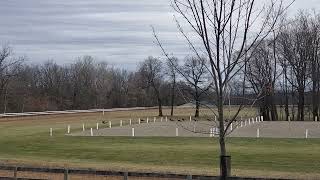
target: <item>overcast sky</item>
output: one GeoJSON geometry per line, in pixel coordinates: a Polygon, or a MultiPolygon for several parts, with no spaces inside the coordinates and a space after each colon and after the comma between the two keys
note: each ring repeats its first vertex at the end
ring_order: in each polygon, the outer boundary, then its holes
{"type": "MultiPolygon", "coordinates": [[[[60,64],[66,64],[74,62],[77,57],[84,55],[90,55],[96,58],[100,61],[106,61],[125,68],[133,68],[137,62],[141,61],[149,55],[160,56],[161,54],[158,47],[154,44],[150,25],[154,25],[159,33],[162,40],[167,44],[174,55],[181,56],[187,53],[188,49],[181,37],[177,39],[173,37],[180,37],[173,19],[173,12],[170,6],[170,0],[0,0],[0,44],[10,44],[17,56],[26,55],[31,63],[37,63],[52,59],[60,64]]],[[[320,0],[296,0],[295,4],[291,7],[290,12],[296,12],[299,8],[320,10],[320,0]]]]}

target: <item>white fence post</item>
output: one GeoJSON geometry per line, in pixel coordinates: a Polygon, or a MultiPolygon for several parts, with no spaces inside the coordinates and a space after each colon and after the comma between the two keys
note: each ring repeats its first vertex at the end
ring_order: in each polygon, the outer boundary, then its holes
{"type": "Polygon", "coordinates": [[[113,122],[109,121],[109,128],[112,128],[112,123],[113,122]]]}
{"type": "Polygon", "coordinates": [[[132,128],[132,137],[136,136],[135,135],[135,130],[136,129],[132,128]]]}
{"type": "Polygon", "coordinates": [[[257,132],[257,138],[261,137],[260,136],[260,131],[258,127],[257,132]]]}
{"type": "Polygon", "coordinates": [[[70,125],[68,125],[67,129],[67,133],[70,134],[70,125]]]}
{"type": "Polygon", "coordinates": [[[250,125],[251,122],[249,121],[251,121],[249,117],[248,125],[250,125]]]}
{"type": "Polygon", "coordinates": [[[105,115],[105,111],[103,109],[103,117],[105,115]]]}
{"type": "Polygon", "coordinates": [[[264,119],[263,121],[263,116],[261,116],[261,120],[263,123],[264,119]]]}
{"type": "Polygon", "coordinates": [[[161,117],[161,122],[163,122],[163,117],[161,117]]]}
{"type": "Polygon", "coordinates": [[[96,123],[96,129],[99,130],[99,123],[96,123]]]}
{"type": "Polygon", "coordinates": [[[85,124],[82,125],[82,130],[85,131],[85,124]]]}
{"type": "Polygon", "coordinates": [[[315,117],[315,121],[317,122],[318,121],[318,117],[316,115],[315,117]]]}
{"type": "Polygon", "coordinates": [[[141,119],[139,117],[138,122],[139,120],[139,124],[141,124],[141,119]]]}
{"type": "Polygon", "coordinates": [[[240,122],[240,127],[243,127],[243,121],[240,122]]]}
{"type": "Polygon", "coordinates": [[[166,118],[166,122],[168,122],[168,117],[166,116],[165,120],[166,118]]]}
{"type": "Polygon", "coordinates": [[[91,128],[90,131],[90,136],[93,136],[93,128],[91,128]]]}
{"type": "Polygon", "coordinates": [[[176,136],[179,136],[179,132],[177,127],[176,130],[176,136]]]}
{"type": "Polygon", "coordinates": [[[123,123],[122,119],[121,121],[120,119],[120,125],[122,128],[123,123]]]}
{"type": "Polygon", "coordinates": [[[305,136],[306,140],[308,137],[308,129],[306,129],[305,136]]]}
{"type": "Polygon", "coordinates": [[[156,117],[154,117],[154,124],[156,121],[156,117]]]}
{"type": "Polygon", "coordinates": [[[233,129],[233,123],[231,123],[230,128],[231,132],[233,129]]]}
{"type": "Polygon", "coordinates": [[[147,123],[149,123],[149,118],[147,116],[147,123]]]}
{"type": "Polygon", "coordinates": [[[191,123],[192,120],[192,117],[190,115],[189,119],[191,123]]]}
{"type": "Polygon", "coordinates": [[[53,130],[54,129],[50,128],[50,137],[54,136],[53,135],[53,130]]]}
{"type": "Polygon", "coordinates": [[[130,119],[129,122],[130,125],[132,125],[132,119],[130,119]]]}
{"type": "Polygon", "coordinates": [[[214,137],[214,135],[213,128],[210,128],[210,137],[214,137]]]}

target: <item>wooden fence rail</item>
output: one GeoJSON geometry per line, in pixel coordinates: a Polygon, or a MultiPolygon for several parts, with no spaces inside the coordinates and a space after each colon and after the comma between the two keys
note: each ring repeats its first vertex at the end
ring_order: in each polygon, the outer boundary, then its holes
{"type": "MultiPolygon", "coordinates": [[[[128,180],[128,177],[144,177],[157,178],[162,179],[160,178],[171,179],[179,179],[196,180],[194,179],[201,180],[219,180],[220,178],[216,176],[189,175],[177,174],[152,173],[132,172],[105,171],[90,169],[73,169],[55,168],[37,167],[15,166],[1,166],[0,164],[0,170],[11,171],[13,171],[13,177],[7,177],[6,179],[13,179],[15,180],[20,179],[22,180],[24,178],[19,178],[18,173],[18,172],[22,172],[45,173],[49,173],[64,174],[64,180],[68,180],[69,179],[69,175],[85,175],[108,176],[114,176],[123,177],[124,180],[128,180]]],[[[253,178],[246,177],[231,177],[228,179],[233,180],[280,180],[280,179],[253,178]]],[[[0,177],[0,179],[5,179],[5,178],[0,177]]],[[[286,179],[281,179],[281,180],[285,180],[286,179]]]]}

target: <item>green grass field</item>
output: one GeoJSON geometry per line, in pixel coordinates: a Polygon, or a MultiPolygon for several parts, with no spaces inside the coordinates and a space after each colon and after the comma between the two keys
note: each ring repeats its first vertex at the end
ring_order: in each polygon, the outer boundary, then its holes
{"type": "MultiPolygon", "coordinates": [[[[79,131],[85,122],[87,128],[94,127],[96,122],[103,120],[112,120],[114,125],[121,120],[134,119],[141,116],[156,116],[156,109],[146,111],[124,112],[114,112],[106,113],[104,117],[100,114],[88,114],[33,117],[5,119],[0,120],[0,162],[8,164],[25,164],[39,166],[78,167],[93,168],[109,170],[120,170],[156,172],[191,173],[196,174],[217,175],[219,171],[218,167],[219,149],[217,138],[161,138],[103,137],[75,137],[65,136],[66,126],[70,123],[72,131],[79,131]],[[49,128],[54,128],[53,137],[49,137],[49,128]]],[[[320,139],[266,139],[228,138],[227,143],[227,149],[232,158],[233,175],[246,176],[273,177],[311,178],[320,177],[320,139]]],[[[177,110],[177,115],[189,115],[193,111],[186,109],[177,110]]]]}

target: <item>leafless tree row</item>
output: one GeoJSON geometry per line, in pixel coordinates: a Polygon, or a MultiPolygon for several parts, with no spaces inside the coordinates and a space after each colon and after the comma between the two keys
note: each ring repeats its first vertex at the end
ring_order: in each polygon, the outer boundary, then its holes
{"type": "MultiPolygon", "coordinates": [[[[57,110],[80,109],[103,108],[128,107],[147,106],[159,106],[159,116],[163,116],[162,106],[172,106],[171,115],[174,115],[174,106],[180,105],[190,101],[191,103],[196,96],[196,102],[200,102],[200,95],[192,96],[194,92],[199,94],[197,86],[190,87],[190,83],[184,81],[175,69],[179,59],[175,58],[176,64],[165,63],[158,58],[149,57],[141,61],[136,70],[128,70],[115,67],[105,62],[97,62],[90,56],[84,56],[77,59],[71,65],[59,65],[52,60],[41,64],[30,64],[22,58],[17,58],[13,57],[12,50],[5,45],[0,52],[0,88],[1,104],[0,109],[1,113],[16,112],[38,111],[57,110]],[[185,95],[183,92],[189,92],[185,95]]],[[[198,73],[197,78],[202,79],[202,75],[198,73]]],[[[199,106],[197,106],[197,116],[199,116],[199,106]]],[[[191,72],[183,71],[190,75],[191,72]]]]}
{"type": "Polygon", "coordinates": [[[285,115],[287,119],[303,121],[306,117],[305,110],[306,105],[312,108],[313,120],[318,119],[319,113],[319,83],[320,70],[319,57],[320,53],[319,48],[320,16],[317,14],[311,14],[307,12],[301,12],[293,19],[289,19],[283,23],[286,23],[279,32],[276,42],[276,55],[279,60],[279,67],[278,69],[282,71],[282,78],[279,78],[279,83],[281,86],[286,98],[284,105],[286,114],[285,115]],[[310,98],[307,103],[306,98],[310,98]]]}
{"type": "MultiPolygon", "coordinates": [[[[194,116],[199,117],[199,106],[217,105],[219,94],[215,93],[220,84],[216,84],[217,77],[213,78],[216,73],[217,64],[213,64],[214,72],[211,68],[211,61],[203,54],[197,54],[183,58],[169,57],[159,58],[149,57],[141,61],[136,70],[130,71],[113,67],[105,62],[99,63],[89,56],[80,57],[71,65],[59,65],[52,61],[34,65],[25,62],[23,57],[13,57],[11,47],[3,46],[0,53],[0,89],[1,101],[0,111],[5,112],[13,112],[76,109],[147,106],[159,106],[159,116],[163,115],[161,106],[172,106],[171,115],[174,115],[174,106],[186,103],[193,103],[195,108],[194,116]]],[[[220,63],[221,78],[231,77],[222,81],[224,95],[222,101],[222,105],[239,105],[240,109],[246,105],[256,107],[265,120],[275,121],[280,120],[305,120],[307,110],[312,111],[312,120],[319,119],[320,82],[319,41],[319,32],[320,20],[319,15],[305,12],[301,12],[294,18],[283,18],[277,29],[273,29],[265,38],[255,41],[249,49],[248,42],[244,44],[242,55],[236,49],[231,55],[224,55],[226,59],[222,59],[220,63]],[[239,58],[237,63],[233,58],[239,58]]],[[[232,121],[231,117],[225,117],[224,121],[232,121]]],[[[218,111],[214,114],[218,116],[218,111]]]]}

